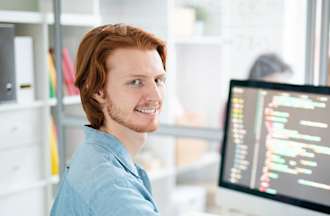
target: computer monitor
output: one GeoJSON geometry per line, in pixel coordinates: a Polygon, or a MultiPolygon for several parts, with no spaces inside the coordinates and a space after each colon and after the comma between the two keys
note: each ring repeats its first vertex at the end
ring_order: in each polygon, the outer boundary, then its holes
{"type": "Polygon", "coordinates": [[[231,80],[230,87],[223,141],[219,180],[219,191],[217,195],[217,203],[225,208],[235,209],[248,215],[275,216],[284,215],[293,216],[330,215],[330,88],[326,87],[304,86],[254,81],[247,81],[231,80]]]}

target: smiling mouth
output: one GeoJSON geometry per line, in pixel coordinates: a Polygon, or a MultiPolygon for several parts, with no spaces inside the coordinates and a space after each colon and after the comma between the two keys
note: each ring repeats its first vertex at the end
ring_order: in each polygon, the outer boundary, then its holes
{"type": "Polygon", "coordinates": [[[135,108],[135,112],[136,111],[140,113],[151,115],[156,114],[158,110],[157,108],[135,108]]]}

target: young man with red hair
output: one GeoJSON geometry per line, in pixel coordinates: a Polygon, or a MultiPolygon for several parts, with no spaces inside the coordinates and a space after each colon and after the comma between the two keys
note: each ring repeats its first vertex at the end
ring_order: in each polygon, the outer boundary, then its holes
{"type": "Polygon", "coordinates": [[[161,109],[164,90],[165,78],[166,50],[164,42],[152,35],[138,28],[121,24],[97,27],[86,34],[79,46],[77,55],[76,78],[75,85],[79,88],[83,108],[91,125],[84,126],[85,140],[78,148],[66,169],[60,184],[51,212],[52,216],[76,215],[83,216],[150,216],[159,215],[157,207],[152,197],[149,179],[144,170],[135,164],[132,159],[142,146],[145,141],[147,132],[151,132],[157,129],[159,123],[158,116],[161,109]]]}

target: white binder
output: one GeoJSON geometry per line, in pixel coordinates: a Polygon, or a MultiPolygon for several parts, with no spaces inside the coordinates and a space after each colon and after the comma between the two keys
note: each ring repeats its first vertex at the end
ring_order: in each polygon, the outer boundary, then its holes
{"type": "Polygon", "coordinates": [[[34,101],[34,78],[33,55],[33,42],[31,37],[25,36],[15,37],[15,57],[16,79],[17,104],[18,103],[22,104],[26,103],[30,103],[34,101]]]}

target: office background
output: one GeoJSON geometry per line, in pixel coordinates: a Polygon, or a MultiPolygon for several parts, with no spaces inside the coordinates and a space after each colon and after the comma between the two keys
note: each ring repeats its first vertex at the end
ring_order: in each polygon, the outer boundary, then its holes
{"type": "Polygon", "coordinates": [[[126,23],[141,27],[159,36],[168,43],[168,75],[165,105],[161,118],[161,129],[155,134],[150,134],[148,141],[135,160],[146,168],[150,176],[153,188],[153,193],[163,215],[179,215],[192,206],[200,211],[216,211],[213,200],[217,189],[217,181],[219,170],[222,121],[230,79],[245,79],[253,62],[260,54],[275,53],[291,66],[294,75],[288,82],[299,84],[327,84],[328,58],[329,17],[322,1],[296,0],[199,0],[139,0],[66,0],[61,2],[48,0],[13,0],[0,2],[0,22],[12,24],[9,28],[14,28],[15,39],[23,41],[16,50],[24,51],[28,57],[15,56],[16,76],[23,80],[17,88],[15,101],[0,101],[0,215],[47,215],[54,196],[59,179],[61,168],[70,157],[83,138],[81,125],[86,122],[77,93],[72,87],[72,72],[77,47],[84,34],[94,26],[111,23],[126,23]],[[56,52],[59,48],[65,63],[57,73],[64,77],[62,83],[56,74],[56,52]],[[56,86],[64,91],[62,95],[56,90],[56,86]],[[56,22],[56,17],[61,17],[60,25],[56,22]],[[55,16],[54,2],[58,3],[55,16]],[[55,149],[59,145],[59,152],[55,149]]]}

